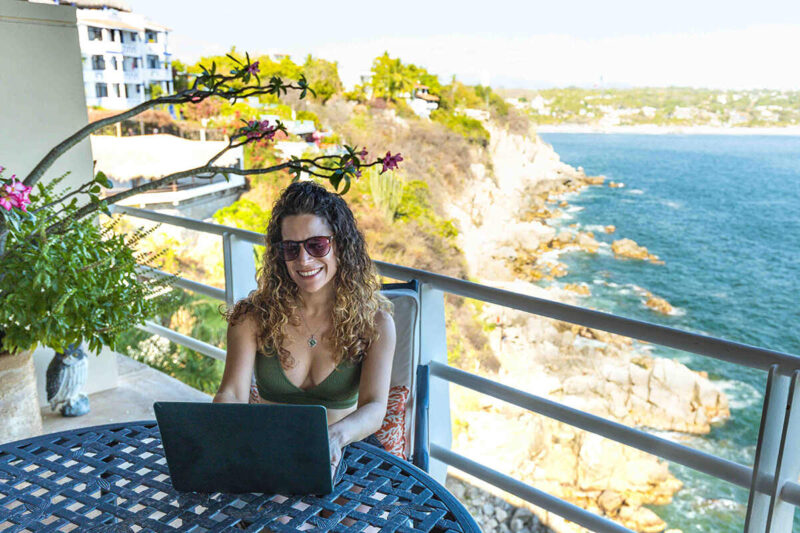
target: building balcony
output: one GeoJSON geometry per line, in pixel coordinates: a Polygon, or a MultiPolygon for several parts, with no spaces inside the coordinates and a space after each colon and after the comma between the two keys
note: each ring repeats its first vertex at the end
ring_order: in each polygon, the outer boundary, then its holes
{"type": "Polygon", "coordinates": [[[125,83],[141,83],[143,78],[143,69],[137,68],[138,69],[127,70],[123,71],[123,78],[125,83]]]}
{"type": "Polygon", "coordinates": [[[167,81],[172,81],[172,74],[171,70],[162,68],[148,68],[144,69],[144,73],[143,77],[148,80],[167,81]]]}

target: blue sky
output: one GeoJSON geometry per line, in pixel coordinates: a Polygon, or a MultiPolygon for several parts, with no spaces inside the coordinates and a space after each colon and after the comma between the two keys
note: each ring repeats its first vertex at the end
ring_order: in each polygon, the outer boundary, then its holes
{"type": "Polygon", "coordinates": [[[800,1],[706,1],[700,0],[640,1],[471,1],[447,2],[408,0],[402,2],[308,1],[282,1],[227,0],[224,4],[183,0],[128,0],[134,10],[172,28],[171,43],[175,57],[193,61],[203,54],[224,52],[234,44],[241,51],[290,53],[296,60],[309,53],[339,62],[343,81],[351,85],[360,73],[368,71],[372,58],[386,51],[448,78],[454,74],[465,82],[490,82],[493,86],[528,87],[579,85],[676,85],[726,87],[800,88],[800,75],[793,58],[800,46],[800,1]]]}

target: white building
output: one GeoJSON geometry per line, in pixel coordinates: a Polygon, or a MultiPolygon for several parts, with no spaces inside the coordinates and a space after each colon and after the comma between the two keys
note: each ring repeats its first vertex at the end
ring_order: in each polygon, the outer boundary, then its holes
{"type": "Polygon", "coordinates": [[[132,13],[125,3],[118,0],[106,2],[82,0],[77,2],[77,22],[83,66],[83,76],[87,105],[111,109],[126,109],[138,104],[151,97],[151,87],[158,87],[163,94],[173,91],[171,60],[168,45],[169,28],[154,22],[143,15],[132,13]]]}
{"type": "MultiPolygon", "coordinates": [[[[96,170],[102,171],[112,181],[113,187],[109,195],[142,185],[176,172],[205,165],[207,161],[228,145],[227,141],[193,141],[166,134],[121,137],[102,135],[90,136],[92,152],[96,165],[96,170]]],[[[137,194],[118,202],[118,204],[151,209],[192,218],[205,219],[211,217],[216,211],[233,203],[247,187],[245,177],[232,173],[227,179],[221,173],[213,176],[182,178],[168,186],[137,194]]],[[[238,146],[226,152],[216,161],[215,166],[244,169],[244,147],[238,146]]]]}
{"type": "Polygon", "coordinates": [[[426,85],[416,84],[414,88],[411,96],[406,98],[411,108],[415,114],[423,118],[429,118],[432,111],[437,110],[439,102],[439,97],[429,93],[429,89],[426,85]]]}

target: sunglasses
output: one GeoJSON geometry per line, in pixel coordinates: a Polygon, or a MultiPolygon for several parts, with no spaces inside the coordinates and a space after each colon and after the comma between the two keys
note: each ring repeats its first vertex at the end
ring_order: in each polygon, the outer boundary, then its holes
{"type": "Polygon", "coordinates": [[[309,255],[313,257],[321,257],[325,256],[329,253],[331,248],[332,236],[314,236],[302,241],[297,241],[285,240],[276,244],[281,258],[285,261],[293,261],[299,256],[301,243],[309,255]]]}

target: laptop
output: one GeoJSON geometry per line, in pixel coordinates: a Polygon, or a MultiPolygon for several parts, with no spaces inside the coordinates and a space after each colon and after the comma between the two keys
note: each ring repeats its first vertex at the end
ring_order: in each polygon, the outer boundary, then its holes
{"type": "Polygon", "coordinates": [[[173,486],[178,491],[245,493],[251,492],[293,495],[327,494],[333,491],[330,463],[326,408],[318,405],[248,404],[227,404],[172,402],[155,402],[154,409],[173,486]]]}

